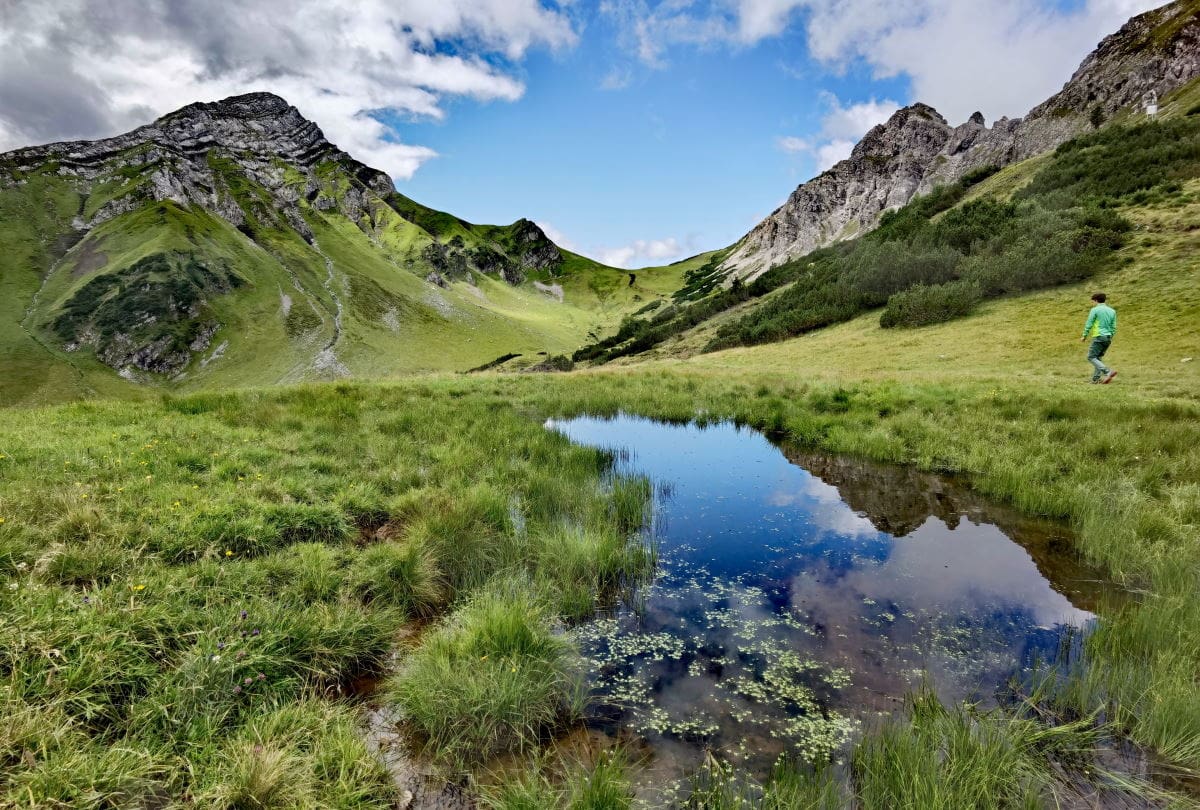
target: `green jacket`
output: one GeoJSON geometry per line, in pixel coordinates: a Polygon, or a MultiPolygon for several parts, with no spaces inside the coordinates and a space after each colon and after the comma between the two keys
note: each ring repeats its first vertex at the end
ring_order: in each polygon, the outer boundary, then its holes
{"type": "Polygon", "coordinates": [[[1115,336],[1117,321],[1117,314],[1115,310],[1106,304],[1101,303],[1093,307],[1090,312],[1084,327],[1083,337],[1092,337],[1103,336],[1111,338],[1115,336]]]}

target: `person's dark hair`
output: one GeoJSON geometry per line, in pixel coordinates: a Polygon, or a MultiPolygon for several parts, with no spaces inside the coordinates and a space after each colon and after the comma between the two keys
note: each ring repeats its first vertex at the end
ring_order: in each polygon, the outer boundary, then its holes
{"type": "Polygon", "coordinates": [[[1106,297],[1105,293],[1101,292],[1097,292],[1091,296],[1091,300],[1101,303],[1106,302],[1106,297]]]}

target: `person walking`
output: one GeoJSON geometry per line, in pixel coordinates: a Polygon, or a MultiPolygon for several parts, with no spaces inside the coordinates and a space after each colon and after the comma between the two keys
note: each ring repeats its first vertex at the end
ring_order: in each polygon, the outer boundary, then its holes
{"type": "Polygon", "coordinates": [[[1102,292],[1097,292],[1090,297],[1094,304],[1086,320],[1081,341],[1091,340],[1087,358],[1094,368],[1091,384],[1108,384],[1116,377],[1117,371],[1105,365],[1101,360],[1109,348],[1116,332],[1117,312],[1106,303],[1106,295],[1102,292]]]}

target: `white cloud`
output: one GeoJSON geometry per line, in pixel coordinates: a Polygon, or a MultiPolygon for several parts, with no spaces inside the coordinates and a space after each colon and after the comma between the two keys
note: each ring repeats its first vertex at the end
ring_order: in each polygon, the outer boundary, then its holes
{"type": "Polygon", "coordinates": [[[905,75],[912,80],[913,98],[933,105],[955,124],[979,109],[990,118],[1021,115],[1059,89],[1080,62],[1104,36],[1117,30],[1129,17],[1163,4],[1163,0],[1083,0],[1073,8],[1061,9],[1049,0],[1011,0],[1001,3],[944,0],[758,0],[607,0],[601,5],[621,25],[623,42],[647,66],[662,67],[672,46],[752,46],[765,39],[780,36],[794,26],[803,26],[810,56],[837,71],[856,61],[868,64],[879,78],[905,75]]]}
{"type": "Polygon", "coordinates": [[[1160,0],[1087,0],[1080,8],[1065,12],[1052,9],[1037,0],[1017,0],[1007,3],[964,3],[957,0],[920,0],[900,5],[883,0],[813,1],[807,31],[810,51],[828,64],[860,59],[871,65],[878,77],[906,74],[912,78],[914,98],[934,105],[952,122],[962,121],[975,110],[983,110],[988,117],[1019,116],[1058,90],[1083,58],[1106,35],[1116,30],[1132,15],[1162,4],[1160,0]]]}
{"type": "Polygon", "coordinates": [[[91,138],[119,133],[190,102],[256,90],[276,91],[321,125],[330,139],[362,160],[405,179],[436,153],[425,147],[400,143],[394,130],[372,116],[385,110],[394,116],[442,119],[446,97],[513,101],[525,90],[512,68],[533,47],[563,48],[574,44],[577,36],[565,14],[533,0],[362,0],[267,0],[250,5],[230,0],[209,0],[204,3],[145,3],[134,0],[67,0],[50,4],[34,0],[7,0],[0,11],[0,150],[56,139],[91,138]]]}
{"type": "Polygon", "coordinates": [[[645,65],[652,67],[665,67],[665,52],[673,45],[685,45],[705,47],[729,41],[732,36],[732,25],[727,13],[691,0],[602,0],[598,7],[600,14],[612,20],[618,27],[623,46],[645,65]]]}
{"type": "Polygon", "coordinates": [[[819,145],[815,150],[817,175],[822,173],[838,163],[850,157],[856,141],[844,140],[834,140],[819,145]]]}
{"type": "Polygon", "coordinates": [[[649,240],[636,240],[627,245],[615,248],[602,248],[596,254],[597,260],[606,265],[623,268],[628,268],[636,262],[638,266],[661,264],[681,257],[685,249],[674,236],[665,239],[649,240]]]}
{"type": "Polygon", "coordinates": [[[826,92],[821,95],[828,109],[823,117],[819,137],[810,140],[794,136],[783,136],[777,139],[777,146],[783,151],[794,154],[811,154],[815,159],[818,174],[849,157],[856,142],[873,127],[884,122],[900,108],[893,100],[877,100],[873,98],[868,101],[844,106],[834,94],[826,92]]]}
{"type": "Polygon", "coordinates": [[[738,37],[744,44],[780,34],[803,11],[809,51],[817,59],[836,68],[858,59],[871,66],[879,78],[904,74],[912,79],[913,97],[939,109],[952,123],[962,121],[977,109],[992,117],[1021,115],[1059,89],[1082,59],[1104,36],[1117,30],[1129,17],[1162,4],[1162,0],[1086,0],[1079,8],[1062,12],[1042,0],[1015,0],[1003,3],[977,3],[960,0],[917,0],[901,4],[886,0],[738,0],[738,37]]]}
{"type": "Polygon", "coordinates": [[[540,220],[534,222],[546,235],[549,239],[557,245],[565,249],[575,253],[580,253],[581,249],[576,243],[563,232],[550,223],[540,220]]]}
{"type": "Polygon", "coordinates": [[[777,146],[783,151],[789,153],[805,153],[811,151],[813,147],[812,143],[808,140],[794,136],[782,136],[777,139],[777,146]]]}
{"type": "Polygon", "coordinates": [[[822,120],[821,136],[831,140],[851,140],[856,142],[873,127],[886,121],[901,107],[898,103],[890,99],[878,100],[872,98],[868,101],[844,106],[834,93],[825,92],[820,95],[829,108],[822,120]]]}
{"type": "Polygon", "coordinates": [[[633,266],[651,266],[664,264],[682,257],[686,253],[694,252],[694,240],[691,236],[683,243],[673,237],[661,239],[635,240],[623,246],[590,248],[583,246],[552,224],[539,219],[536,223],[554,243],[565,249],[578,254],[590,257],[602,263],[613,267],[626,268],[633,266]]]}

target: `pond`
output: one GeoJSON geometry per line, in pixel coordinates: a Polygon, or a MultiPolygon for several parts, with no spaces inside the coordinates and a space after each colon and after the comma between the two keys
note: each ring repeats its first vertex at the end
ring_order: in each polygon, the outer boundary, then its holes
{"type": "Polygon", "coordinates": [[[925,683],[943,699],[991,702],[1010,678],[1075,642],[1108,588],[1071,555],[1068,529],[989,502],[953,478],[793,448],[732,424],[676,425],[621,415],[615,419],[581,418],[546,423],[576,442],[615,451],[618,472],[646,474],[656,486],[649,532],[659,551],[659,572],[629,603],[575,629],[598,700],[592,727],[636,737],[650,750],[655,778],[666,784],[694,770],[707,750],[761,776],[782,752],[813,760],[832,754],[836,760],[865,724],[902,706],[905,695],[925,683]]]}

